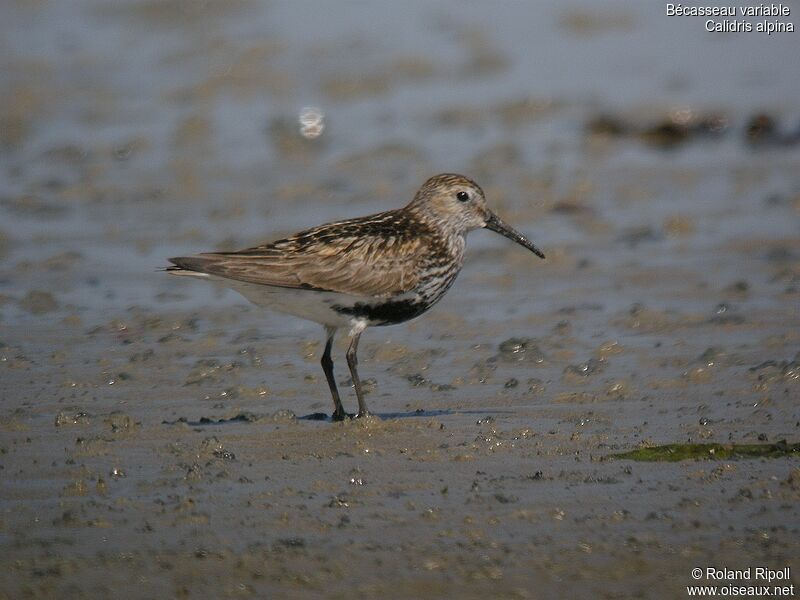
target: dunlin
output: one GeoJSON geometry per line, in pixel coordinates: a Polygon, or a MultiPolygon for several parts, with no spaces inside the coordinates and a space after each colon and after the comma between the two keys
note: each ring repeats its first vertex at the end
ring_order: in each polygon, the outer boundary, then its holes
{"type": "Polygon", "coordinates": [[[331,350],[335,334],[341,327],[347,330],[350,341],[346,356],[358,402],[358,417],[369,416],[357,368],[357,352],[360,336],[367,327],[397,324],[419,316],[438,302],[453,283],[462,268],[467,232],[480,228],[490,229],[520,244],[541,258],[545,255],[529,240],[504,222],[487,207],[483,190],[469,178],[455,174],[439,174],[427,180],[406,207],[381,213],[322,225],[274,242],[235,252],[215,252],[168,259],[173,265],[166,270],[172,274],[221,281],[255,304],[322,324],[326,332],[326,341],[321,363],[334,403],[333,420],[342,420],[348,416],[342,405],[334,377],[331,350]]]}

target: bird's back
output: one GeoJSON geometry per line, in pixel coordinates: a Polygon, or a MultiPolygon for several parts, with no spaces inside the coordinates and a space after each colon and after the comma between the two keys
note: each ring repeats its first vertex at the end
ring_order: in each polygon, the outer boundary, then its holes
{"type": "Polygon", "coordinates": [[[463,237],[452,239],[411,212],[402,209],[318,226],[273,242],[235,252],[217,252],[169,259],[176,266],[169,269],[174,274],[198,273],[252,284],[294,289],[304,289],[345,294],[353,297],[386,299],[401,296],[417,296],[432,304],[444,293],[460,270],[464,247],[463,237]]]}

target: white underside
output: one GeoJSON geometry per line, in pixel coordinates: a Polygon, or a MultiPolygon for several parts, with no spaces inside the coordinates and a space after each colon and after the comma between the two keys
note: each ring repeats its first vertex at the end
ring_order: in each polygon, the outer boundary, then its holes
{"type": "Polygon", "coordinates": [[[252,303],[278,312],[313,321],[331,328],[346,328],[353,336],[368,326],[365,320],[338,313],[331,307],[335,305],[350,307],[367,299],[334,292],[323,292],[311,290],[284,288],[244,282],[197,272],[178,271],[171,274],[218,282],[236,291],[252,303]]]}

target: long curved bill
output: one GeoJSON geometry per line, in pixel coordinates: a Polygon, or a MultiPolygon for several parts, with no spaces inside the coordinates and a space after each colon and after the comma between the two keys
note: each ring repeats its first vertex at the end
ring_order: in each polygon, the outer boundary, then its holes
{"type": "Polygon", "coordinates": [[[546,258],[544,253],[539,249],[529,240],[523,235],[504,222],[495,214],[490,212],[489,216],[486,220],[485,228],[486,228],[498,233],[528,249],[542,259],[546,258]]]}

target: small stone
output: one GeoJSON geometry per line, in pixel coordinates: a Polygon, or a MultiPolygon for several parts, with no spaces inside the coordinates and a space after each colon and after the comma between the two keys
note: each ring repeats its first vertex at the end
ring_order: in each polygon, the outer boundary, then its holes
{"type": "Polygon", "coordinates": [[[544,355],[538,346],[535,340],[528,338],[511,338],[499,344],[500,357],[504,360],[514,362],[526,362],[541,363],[545,360],[544,355]]]}
{"type": "Polygon", "coordinates": [[[584,363],[567,366],[562,373],[567,376],[588,377],[597,373],[602,372],[605,368],[605,360],[592,358],[584,363]]]}

